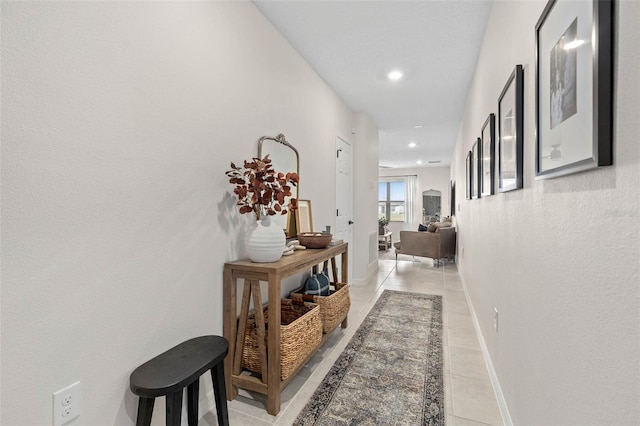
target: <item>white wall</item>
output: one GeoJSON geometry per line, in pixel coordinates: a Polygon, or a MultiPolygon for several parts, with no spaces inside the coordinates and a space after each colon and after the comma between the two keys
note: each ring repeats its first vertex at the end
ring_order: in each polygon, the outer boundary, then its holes
{"type": "MultiPolygon", "coordinates": [[[[82,390],[82,417],[71,424],[96,425],[133,425],[137,401],[128,389],[129,374],[137,365],[184,340],[202,334],[222,334],[222,263],[244,256],[243,236],[252,217],[238,214],[224,173],[231,161],[240,162],[257,154],[257,138],[282,132],[301,152],[301,197],[313,200],[314,223],[335,225],[335,138],[352,132],[353,114],[250,2],[2,2],[2,418],[2,425],[51,425],[52,393],[80,379],[82,390]]],[[[376,160],[356,164],[367,175],[378,172],[376,160]]],[[[164,403],[158,400],[153,424],[164,424],[164,403]]],[[[209,381],[203,379],[202,395],[211,391],[209,381]]],[[[353,263],[369,262],[356,251],[353,263]]],[[[355,140],[355,151],[371,148],[357,145],[370,142],[355,140]]]]}
{"type": "Polygon", "coordinates": [[[356,147],[354,158],[354,174],[355,178],[353,195],[353,213],[357,219],[354,224],[353,245],[353,252],[358,254],[360,261],[354,265],[354,284],[363,284],[378,270],[377,258],[378,245],[376,236],[373,251],[377,256],[369,256],[370,250],[370,234],[378,234],[377,227],[378,169],[369,166],[378,162],[378,150],[379,134],[377,126],[364,112],[354,113],[354,123],[356,147]]]}
{"type": "Polygon", "coordinates": [[[473,305],[513,423],[519,425],[558,425],[637,424],[640,417],[640,375],[638,359],[640,336],[639,270],[640,248],[640,148],[639,144],[640,51],[638,47],[640,12],[640,2],[622,0],[618,4],[616,15],[615,107],[614,166],[546,181],[535,181],[535,88],[534,27],[547,1],[496,1],[493,6],[454,154],[452,173],[458,183],[457,199],[462,211],[457,212],[459,268],[473,305]],[[497,113],[497,99],[516,63],[525,68],[524,189],[471,201],[464,198],[465,157],[489,113],[497,113]],[[499,309],[499,333],[493,330],[493,307],[499,309]]]}
{"type": "Polygon", "coordinates": [[[422,196],[423,192],[432,189],[441,191],[441,202],[442,216],[450,216],[450,166],[445,166],[441,167],[433,167],[394,169],[379,169],[379,177],[398,176],[408,176],[413,175],[417,176],[416,191],[415,198],[416,202],[413,207],[415,223],[407,223],[391,222],[388,227],[394,234],[394,242],[398,238],[400,230],[417,230],[420,223],[422,223],[422,209],[423,205],[422,196]]]}

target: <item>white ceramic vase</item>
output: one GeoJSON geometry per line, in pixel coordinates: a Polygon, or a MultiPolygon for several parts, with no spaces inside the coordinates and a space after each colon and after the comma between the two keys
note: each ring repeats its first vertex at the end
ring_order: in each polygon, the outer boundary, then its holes
{"type": "Polygon", "coordinates": [[[282,256],[286,240],[284,231],[267,215],[263,215],[261,219],[253,224],[246,235],[245,241],[245,245],[249,257],[251,261],[259,263],[273,262],[279,260],[282,256]]]}

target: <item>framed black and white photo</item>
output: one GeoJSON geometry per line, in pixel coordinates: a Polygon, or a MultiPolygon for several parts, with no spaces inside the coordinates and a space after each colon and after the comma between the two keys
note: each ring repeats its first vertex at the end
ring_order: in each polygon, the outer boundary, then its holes
{"type": "Polygon", "coordinates": [[[473,180],[472,177],[473,170],[472,163],[472,153],[473,152],[469,151],[466,158],[466,198],[467,200],[471,200],[473,180]]]}
{"type": "Polygon", "coordinates": [[[472,188],[471,197],[472,199],[476,199],[480,198],[480,190],[479,192],[480,185],[481,169],[480,171],[481,159],[481,152],[480,154],[481,145],[478,138],[476,142],[473,144],[471,157],[472,161],[472,183],[471,190],[472,188]]]}
{"type": "Polygon", "coordinates": [[[536,179],[552,178],[612,164],[613,124],[613,0],[572,1],[566,0],[549,0],[536,26],[536,179]]]}
{"type": "Polygon", "coordinates": [[[481,188],[481,196],[485,197],[494,194],[495,170],[495,116],[492,112],[483,125],[481,132],[482,169],[481,188]]]}
{"type": "Polygon", "coordinates": [[[455,181],[451,181],[450,184],[450,216],[455,216],[456,194],[455,181]]]}
{"type": "Polygon", "coordinates": [[[517,65],[507,81],[498,101],[498,188],[500,193],[523,188],[523,139],[524,133],[523,129],[524,117],[524,84],[523,79],[524,73],[522,65],[517,65]]]}

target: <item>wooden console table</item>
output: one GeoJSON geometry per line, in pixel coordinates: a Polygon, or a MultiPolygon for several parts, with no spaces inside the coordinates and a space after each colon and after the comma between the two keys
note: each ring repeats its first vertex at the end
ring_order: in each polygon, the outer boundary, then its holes
{"type": "MultiPolygon", "coordinates": [[[[300,365],[298,369],[285,380],[281,382],[280,353],[280,344],[281,336],[280,327],[270,327],[268,335],[267,348],[260,348],[262,355],[262,378],[242,374],[241,362],[244,336],[249,310],[249,301],[252,293],[254,307],[262,306],[262,301],[259,282],[265,280],[268,284],[268,324],[281,324],[281,283],[282,279],[311,268],[315,271],[320,263],[331,261],[334,282],[347,282],[348,272],[348,243],[341,243],[324,249],[310,249],[297,251],[292,255],[282,257],[279,261],[270,263],[255,263],[248,260],[242,260],[225,263],[224,272],[224,337],[229,341],[229,354],[225,360],[225,378],[227,399],[231,401],[237,396],[237,389],[242,388],[267,395],[267,412],[272,415],[277,415],[280,410],[280,393],[308,360],[313,356],[315,351],[300,365]],[[244,284],[240,316],[237,315],[237,281],[243,278],[244,284]],[[336,264],[335,257],[341,254],[341,281],[337,279],[336,264]]],[[[255,309],[258,335],[264,336],[264,322],[261,309],[255,309]]],[[[343,329],[347,326],[347,317],[342,324],[343,329]]]]}

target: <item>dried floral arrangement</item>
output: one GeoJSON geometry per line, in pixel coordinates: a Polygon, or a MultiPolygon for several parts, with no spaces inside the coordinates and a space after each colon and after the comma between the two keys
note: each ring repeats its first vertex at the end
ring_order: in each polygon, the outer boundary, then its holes
{"type": "Polygon", "coordinates": [[[278,214],[284,215],[290,210],[295,210],[297,203],[297,199],[292,197],[291,187],[297,186],[299,178],[296,172],[284,173],[275,171],[267,154],[263,159],[255,157],[250,161],[244,161],[243,167],[236,166],[232,161],[230,170],[225,172],[231,184],[235,185],[234,192],[238,197],[237,205],[241,214],[254,212],[258,220],[263,214],[271,216],[278,214]],[[291,197],[285,206],[285,197],[291,197]]]}

